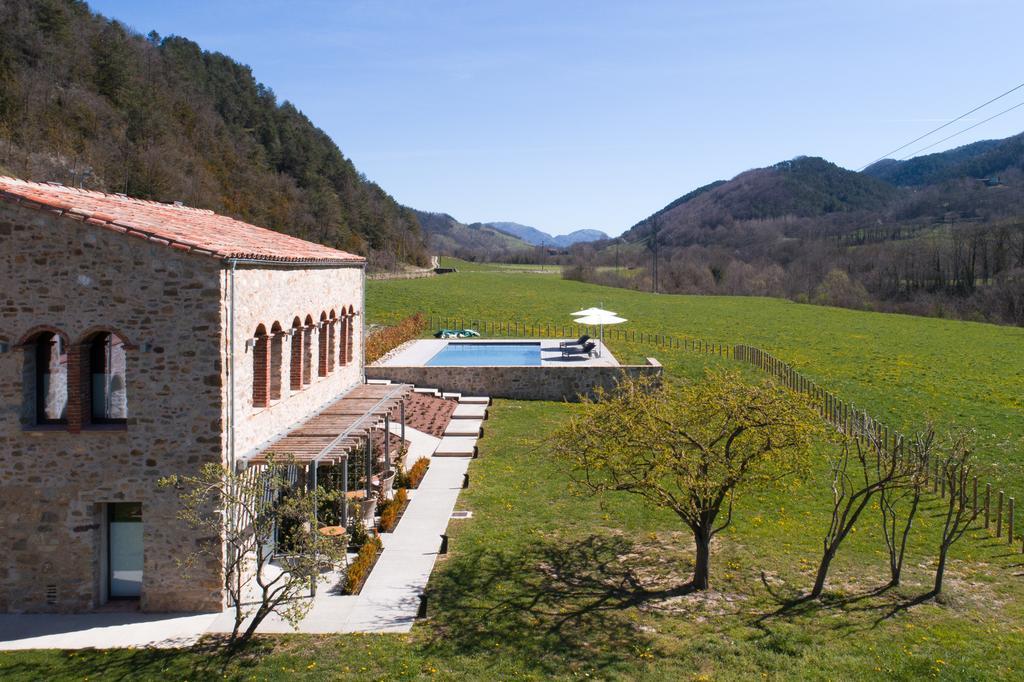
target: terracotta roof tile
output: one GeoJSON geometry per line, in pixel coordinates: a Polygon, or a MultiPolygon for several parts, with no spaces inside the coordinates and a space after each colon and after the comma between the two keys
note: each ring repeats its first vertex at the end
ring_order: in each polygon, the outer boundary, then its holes
{"type": "Polygon", "coordinates": [[[271,262],[315,262],[327,264],[359,263],[365,261],[362,257],[217,214],[209,210],[144,200],[47,183],[38,183],[0,176],[0,198],[29,208],[42,209],[77,220],[180,250],[223,259],[250,259],[271,262]]]}

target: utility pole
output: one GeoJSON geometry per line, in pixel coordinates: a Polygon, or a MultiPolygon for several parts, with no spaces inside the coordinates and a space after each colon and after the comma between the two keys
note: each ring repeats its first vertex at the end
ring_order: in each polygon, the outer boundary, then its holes
{"type": "Polygon", "coordinates": [[[658,293],[658,243],[659,221],[655,217],[652,221],[651,237],[652,261],[652,293],[658,293]]]}

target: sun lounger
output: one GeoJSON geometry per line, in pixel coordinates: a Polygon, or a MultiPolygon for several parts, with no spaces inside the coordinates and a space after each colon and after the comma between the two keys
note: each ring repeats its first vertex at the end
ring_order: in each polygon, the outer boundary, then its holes
{"type": "Polygon", "coordinates": [[[589,358],[596,347],[596,343],[589,341],[582,345],[582,347],[570,346],[561,347],[561,354],[564,359],[572,355],[579,354],[586,354],[589,358]]]}
{"type": "Polygon", "coordinates": [[[478,337],[481,335],[478,332],[472,329],[461,329],[457,330],[453,329],[440,329],[433,335],[437,338],[445,339],[454,338],[463,338],[478,337]]]}
{"type": "Polygon", "coordinates": [[[582,347],[590,338],[588,335],[584,334],[576,341],[563,341],[559,343],[560,348],[574,347],[582,347]]]}

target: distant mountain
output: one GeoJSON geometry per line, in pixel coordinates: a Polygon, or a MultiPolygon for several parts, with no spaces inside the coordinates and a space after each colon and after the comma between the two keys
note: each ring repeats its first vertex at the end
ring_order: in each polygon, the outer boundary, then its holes
{"type": "Polygon", "coordinates": [[[983,140],[943,152],[916,157],[905,161],[886,159],[875,163],[864,170],[865,174],[899,186],[919,186],[938,183],[965,177],[979,179],[988,178],[1013,169],[1024,170],[1024,133],[1011,137],[998,140],[983,140]]]}
{"type": "Polygon", "coordinates": [[[663,243],[692,243],[715,239],[713,232],[720,227],[746,221],[761,221],[786,217],[805,218],[882,210],[900,194],[900,190],[890,184],[869,176],[844,169],[823,159],[815,157],[800,157],[768,167],[747,171],[728,181],[716,181],[684,195],[629,230],[622,237],[628,242],[645,237],[656,225],[663,243]]]}
{"type": "Polygon", "coordinates": [[[413,210],[427,236],[429,247],[433,253],[455,256],[472,260],[501,257],[532,250],[532,245],[514,236],[482,223],[464,224],[448,214],[413,210]]]}
{"type": "Polygon", "coordinates": [[[522,240],[532,245],[539,246],[552,246],[560,248],[567,248],[573,244],[608,239],[608,235],[602,231],[591,229],[581,229],[565,235],[552,235],[533,227],[513,222],[489,222],[485,224],[522,240]]]}

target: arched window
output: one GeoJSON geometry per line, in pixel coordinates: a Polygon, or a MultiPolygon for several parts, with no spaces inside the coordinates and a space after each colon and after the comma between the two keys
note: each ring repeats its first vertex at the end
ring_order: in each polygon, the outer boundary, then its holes
{"type": "Polygon", "coordinates": [[[348,363],[349,331],[350,320],[343,305],[341,312],[341,318],[339,364],[345,367],[348,363]]]}
{"type": "Polygon", "coordinates": [[[318,376],[325,377],[328,375],[328,346],[329,334],[328,319],[326,313],[322,311],[320,318],[318,337],[318,376]]]}
{"type": "Polygon", "coordinates": [[[270,383],[270,345],[266,330],[262,323],[255,330],[253,348],[253,407],[269,407],[270,383]]]}
{"type": "Polygon", "coordinates": [[[327,358],[328,372],[333,372],[335,368],[336,350],[337,322],[335,310],[331,310],[329,314],[329,318],[326,331],[328,339],[327,358]]]}
{"type": "Polygon", "coordinates": [[[307,315],[305,322],[305,328],[303,336],[303,365],[302,370],[303,384],[311,384],[313,359],[312,354],[312,336],[315,329],[314,323],[312,317],[307,315]]]}
{"type": "Polygon", "coordinates": [[[280,323],[274,322],[272,326],[270,340],[270,366],[269,389],[269,399],[272,401],[281,399],[282,393],[283,351],[284,335],[280,323]]]}
{"type": "Polygon", "coordinates": [[[35,421],[39,424],[62,424],[67,422],[68,392],[68,357],[65,339],[57,333],[44,332],[36,336],[29,349],[34,366],[34,379],[35,421]]]}
{"type": "Polygon", "coordinates": [[[124,340],[115,334],[105,332],[101,332],[88,339],[88,365],[90,408],[90,418],[92,423],[122,423],[126,421],[128,414],[126,375],[126,349],[124,340]]]}
{"type": "Polygon", "coordinates": [[[356,325],[355,316],[355,312],[352,306],[349,306],[349,321],[347,333],[347,362],[351,363],[354,355],[354,334],[356,325]]]}
{"type": "Polygon", "coordinates": [[[295,391],[301,390],[303,385],[303,341],[305,334],[301,319],[295,316],[292,325],[291,332],[290,365],[290,390],[295,391]]]}

